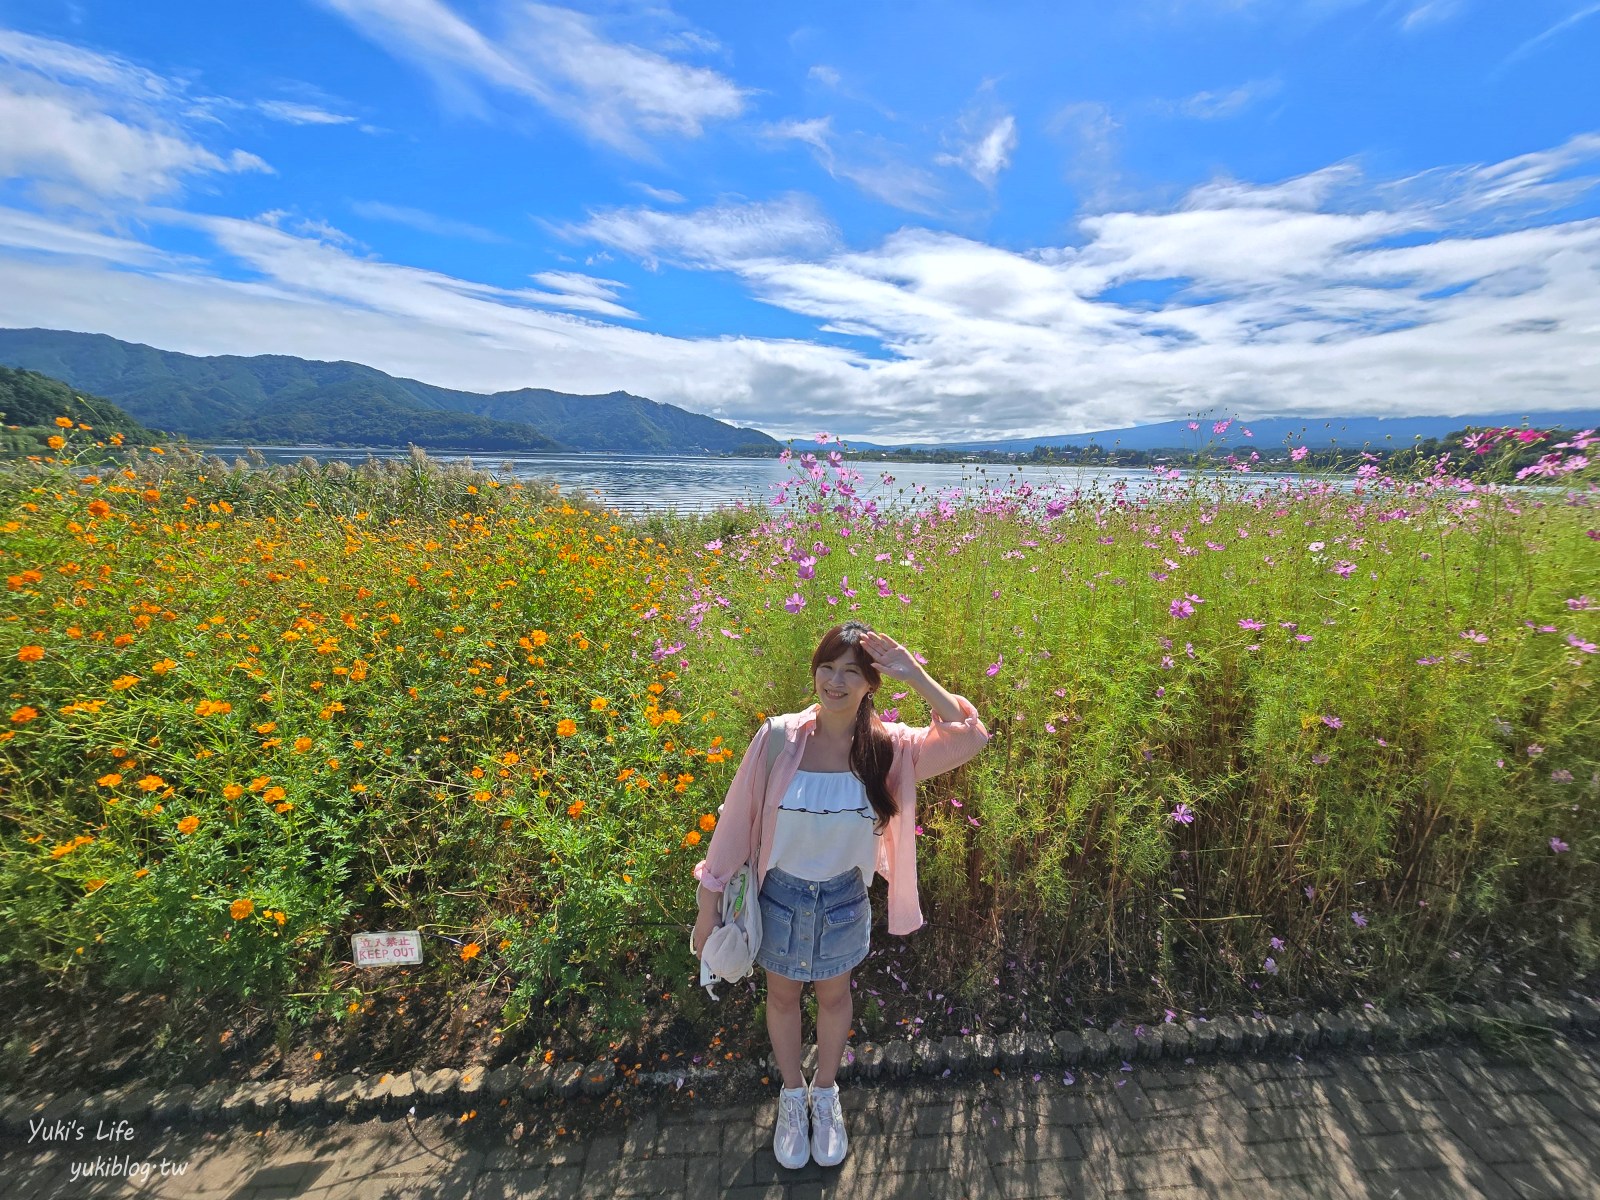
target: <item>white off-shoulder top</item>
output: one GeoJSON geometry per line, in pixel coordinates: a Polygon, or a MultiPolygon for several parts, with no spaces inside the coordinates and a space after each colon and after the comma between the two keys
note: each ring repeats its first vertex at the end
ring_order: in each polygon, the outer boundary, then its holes
{"type": "Polygon", "coordinates": [[[869,886],[876,870],[878,840],[874,827],[876,817],[863,784],[852,772],[825,772],[797,770],[780,802],[768,868],[777,867],[792,875],[807,880],[826,880],[849,869],[858,868],[869,886]]]}

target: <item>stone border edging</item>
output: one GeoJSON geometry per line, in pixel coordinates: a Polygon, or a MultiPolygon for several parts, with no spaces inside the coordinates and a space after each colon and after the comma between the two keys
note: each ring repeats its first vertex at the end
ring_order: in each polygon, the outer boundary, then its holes
{"type": "MultiPolygon", "coordinates": [[[[1007,1068],[1092,1067],[1234,1055],[1363,1046],[1390,1049],[1448,1036],[1481,1038],[1503,1027],[1600,1035],[1600,1000],[1569,991],[1567,1001],[1543,998],[1486,1005],[1466,1004],[1443,1010],[1406,1008],[1273,1017],[1228,1015],[1148,1025],[1115,1022],[1109,1028],[955,1036],[860,1043],[846,1050],[839,1079],[938,1079],[1007,1068]]],[[[606,1096],[620,1076],[611,1059],[586,1064],[575,1061],[344,1076],[305,1085],[274,1081],[157,1087],[139,1082],[96,1094],[81,1090],[0,1097],[0,1134],[27,1135],[34,1122],[105,1120],[212,1123],[311,1115],[359,1118],[424,1109],[488,1106],[519,1097],[531,1102],[606,1096]]],[[[778,1073],[771,1056],[764,1065],[750,1063],[724,1070],[695,1066],[638,1074],[635,1083],[659,1088],[778,1073]]],[[[806,1048],[806,1071],[816,1066],[815,1045],[806,1048]]]]}

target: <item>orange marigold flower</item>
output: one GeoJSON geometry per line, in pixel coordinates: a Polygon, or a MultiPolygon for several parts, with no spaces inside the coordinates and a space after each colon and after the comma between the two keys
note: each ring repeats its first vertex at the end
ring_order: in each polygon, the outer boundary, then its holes
{"type": "Polygon", "coordinates": [[[180,834],[186,835],[194,832],[200,826],[200,821],[198,817],[193,815],[188,815],[180,820],[177,827],[180,834]]]}
{"type": "Polygon", "coordinates": [[[47,438],[47,444],[49,448],[59,450],[65,446],[65,439],[59,435],[52,435],[47,438]]]}
{"type": "Polygon", "coordinates": [[[137,780],[137,785],[142,791],[151,792],[166,786],[166,781],[157,774],[149,774],[137,780]]]}
{"type": "Polygon", "coordinates": [[[608,701],[602,697],[595,697],[591,702],[590,707],[591,711],[597,712],[606,710],[608,707],[608,701]]]}
{"type": "Polygon", "coordinates": [[[262,796],[263,801],[267,803],[276,803],[282,800],[286,797],[286,791],[282,786],[275,785],[263,791],[262,796]]]}
{"type": "Polygon", "coordinates": [[[54,419],[55,426],[62,428],[71,428],[74,423],[73,417],[59,416],[54,419]]]}
{"type": "Polygon", "coordinates": [[[586,807],[586,802],[580,799],[568,806],[567,812],[570,817],[575,818],[579,817],[586,807]]]}
{"type": "Polygon", "coordinates": [[[110,685],[113,690],[126,690],[136,684],[140,681],[140,677],[132,675],[123,675],[113,680],[110,685]]]}
{"type": "Polygon", "coordinates": [[[117,787],[122,781],[122,775],[114,772],[99,777],[96,781],[99,786],[108,787],[117,787]]]}
{"type": "Polygon", "coordinates": [[[712,831],[716,827],[717,819],[714,814],[708,813],[701,816],[699,820],[699,826],[701,830],[708,832],[712,831]]]}
{"type": "Polygon", "coordinates": [[[168,658],[152,664],[151,669],[158,674],[164,674],[170,671],[177,665],[175,661],[168,658]]]}
{"type": "Polygon", "coordinates": [[[314,744],[311,738],[302,736],[296,739],[292,747],[298,752],[304,753],[310,750],[314,744]]]}
{"type": "Polygon", "coordinates": [[[145,868],[141,868],[134,873],[134,878],[139,879],[150,873],[149,869],[145,868]]]}
{"type": "Polygon", "coordinates": [[[91,516],[98,518],[102,518],[108,515],[112,511],[110,505],[103,500],[97,499],[92,501],[88,506],[88,511],[91,516]]]}
{"type": "Polygon", "coordinates": [[[16,657],[21,662],[33,662],[41,660],[46,652],[42,646],[34,645],[24,645],[18,649],[16,657]]]}
{"type": "Polygon", "coordinates": [[[39,716],[39,712],[31,706],[25,705],[13,711],[10,717],[11,723],[24,724],[33,721],[39,716]]]}
{"type": "Polygon", "coordinates": [[[292,802],[285,801],[277,804],[273,807],[275,812],[281,814],[291,810],[294,806],[292,802]]]}
{"type": "Polygon", "coordinates": [[[548,634],[542,630],[535,630],[530,635],[530,640],[535,647],[541,647],[547,644],[548,640],[548,634]]]}
{"type": "Polygon", "coordinates": [[[460,955],[463,960],[469,960],[476,957],[480,952],[481,948],[477,943],[473,942],[461,947],[460,955]]]}
{"type": "Polygon", "coordinates": [[[224,798],[231,800],[237,799],[243,794],[244,788],[236,783],[229,783],[223,787],[222,792],[224,798]]]}
{"type": "Polygon", "coordinates": [[[274,720],[255,725],[255,731],[263,735],[272,733],[277,728],[277,724],[274,720]]]}
{"type": "Polygon", "coordinates": [[[683,840],[683,845],[688,846],[696,846],[701,840],[701,833],[697,830],[692,830],[686,834],[683,840]]]}
{"type": "Polygon", "coordinates": [[[577,726],[574,720],[570,719],[563,719],[558,723],[556,732],[558,736],[564,738],[574,736],[577,732],[577,726]]]}
{"type": "Polygon", "coordinates": [[[255,910],[254,901],[248,898],[234,900],[230,906],[230,914],[233,919],[240,920],[248,918],[255,910]]]}
{"type": "Polygon", "coordinates": [[[85,881],[85,886],[86,892],[91,893],[97,890],[109,881],[104,878],[93,878],[85,881]]]}

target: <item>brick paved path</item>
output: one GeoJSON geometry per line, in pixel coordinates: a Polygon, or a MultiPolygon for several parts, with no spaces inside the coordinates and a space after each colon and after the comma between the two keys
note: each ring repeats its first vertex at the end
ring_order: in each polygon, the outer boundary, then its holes
{"type": "Polygon", "coordinates": [[[790,1172],[775,1166],[770,1147],[776,1089],[762,1088],[737,1107],[707,1108],[672,1094],[650,1102],[643,1113],[605,1125],[594,1110],[554,1109],[526,1117],[536,1129],[512,1144],[505,1113],[498,1124],[444,1116],[238,1126],[224,1131],[136,1130],[133,1141],[114,1147],[84,1142],[45,1149],[9,1142],[0,1161],[0,1193],[8,1200],[63,1197],[214,1197],[218,1200],[507,1200],[527,1198],[726,1196],[743,1200],[924,1200],[931,1197],[1145,1197],[1175,1200],[1191,1197],[1600,1198],[1600,1045],[1557,1040],[1534,1048],[1534,1059],[1499,1059],[1470,1046],[1302,1060],[1289,1057],[1079,1073],[1067,1087],[1060,1071],[942,1082],[846,1084],[842,1092],[853,1144],[843,1166],[790,1172]],[[146,1180],[71,1178],[70,1166],[97,1157],[156,1163],[146,1180]],[[585,1137],[543,1138],[538,1131],[575,1116],[590,1123],[585,1137]],[[183,1177],[159,1177],[161,1159],[187,1164],[183,1177]]]}

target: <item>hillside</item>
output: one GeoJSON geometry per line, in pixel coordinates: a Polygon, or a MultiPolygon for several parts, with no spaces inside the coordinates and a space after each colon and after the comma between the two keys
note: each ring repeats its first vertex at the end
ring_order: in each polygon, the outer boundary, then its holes
{"type": "Polygon", "coordinates": [[[570,449],[673,454],[776,453],[780,445],[765,434],[620,391],[598,396],[581,396],[530,388],[487,395],[438,387],[349,362],[321,362],[280,355],[199,357],[126,342],[104,335],[40,329],[0,329],[0,362],[61,378],[73,387],[111,398],[137,420],[153,422],[197,440],[292,444],[313,443],[402,447],[413,442],[426,448],[506,451],[570,449]]]}
{"type": "Polygon", "coordinates": [[[78,393],[63,382],[35,372],[0,366],[0,419],[5,449],[11,452],[31,453],[43,448],[43,438],[62,431],[55,424],[56,418],[64,416],[91,427],[95,440],[109,440],[113,434],[121,433],[126,441],[148,443],[166,438],[165,434],[147,427],[132,418],[118,406],[102,397],[78,393]]]}

